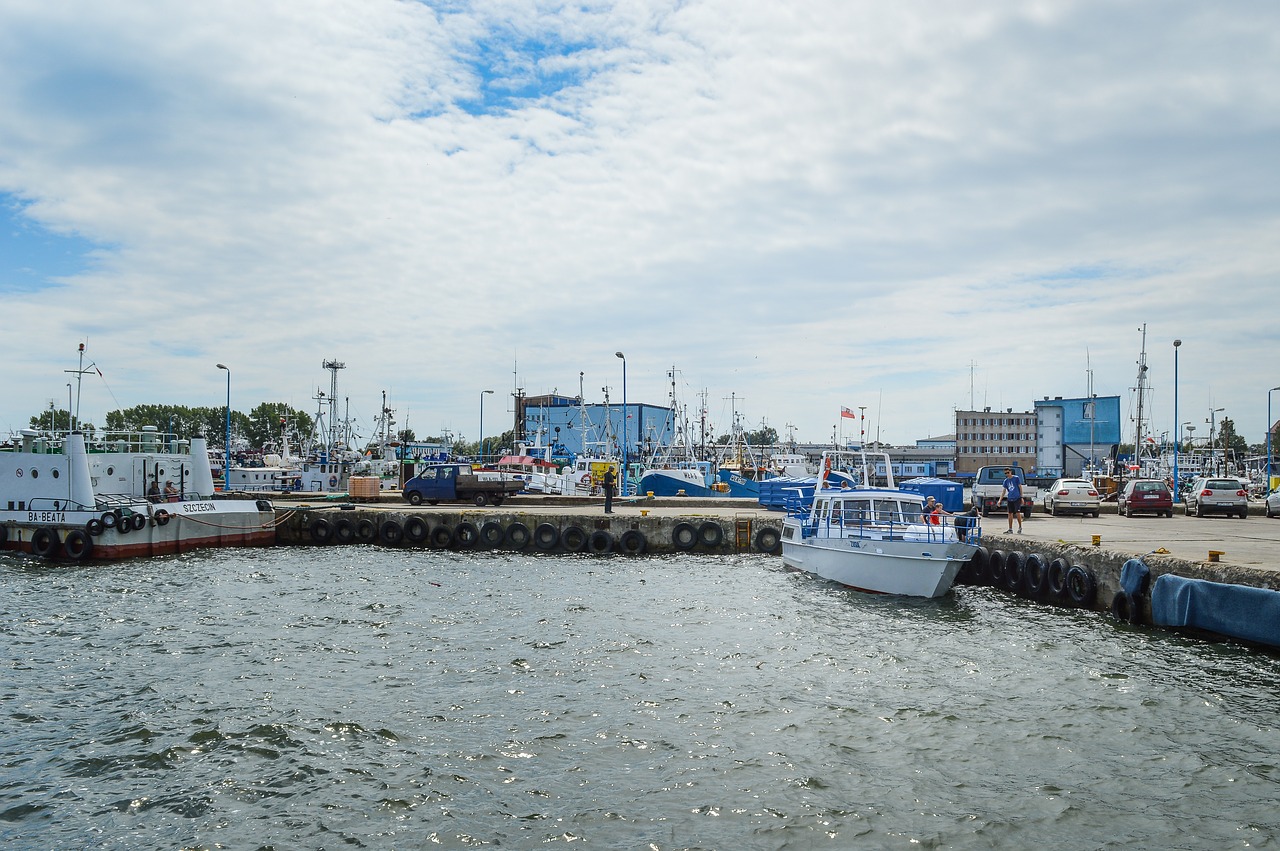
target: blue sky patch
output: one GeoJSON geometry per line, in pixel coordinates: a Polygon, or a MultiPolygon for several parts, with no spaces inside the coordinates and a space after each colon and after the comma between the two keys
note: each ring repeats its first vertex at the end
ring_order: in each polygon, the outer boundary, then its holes
{"type": "Polygon", "coordinates": [[[26,203],[9,194],[0,194],[0,227],[4,236],[0,239],[0,291],[9,292],[38,290],[54,285],[54,279],[82,272],[91,265],[93,259],[89,255],[100,246],[78,236],[65,236],[53,233],[25,214],[26,203]]]}
{"type": "Polygon", "coordinates": [[[553,38],[527,37],[509,32],[495,34],[490,40],[478,42],[471,53],[463,58],[463,64],[472,71],[479,81],[477,97],[459,103],[460,108],[474,115],[500,113],[519,108],[527,102],[549,97],[581,83],[588,76],[582,67],[573,63],[547,62],[595,48],[591,43],[574,43],[553,38]]]}

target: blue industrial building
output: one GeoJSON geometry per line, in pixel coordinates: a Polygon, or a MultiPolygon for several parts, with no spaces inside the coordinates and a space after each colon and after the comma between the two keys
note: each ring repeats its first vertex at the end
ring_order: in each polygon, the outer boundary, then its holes
{"type": "Polygon", "coordinates": [[[1037,416],[1037,474],[1043,477],[1077,476],[1087,467],[1102,467],[1105,460],[1113,457],[1121,439],[1120,396],[1096,396],[1079,398],[1047,397],[1034,403],[1037,416]]]}
{"type": "Polygon", "coordinates": [[[671,408],[629,401],[625,407],[619,403],[581,405],[579,398],[552,394],[533,397],[517,397],[516,432],[529,445],[541,444],[552,447],[552,454],[556,459],[569,460],[580,454],[626,456],[629,461],[646,461],[653,453],[655,447],[672,443],[674,426],[671,408]]]}

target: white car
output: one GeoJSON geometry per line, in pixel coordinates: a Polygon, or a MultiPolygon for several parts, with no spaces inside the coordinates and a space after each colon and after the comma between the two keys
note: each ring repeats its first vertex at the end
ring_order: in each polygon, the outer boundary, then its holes
{"type": "Polygon", "coordinates": [[[1280,516],[1280,487],[1272,491],[1265,499],[1265,513],[1268,518],[1280,516]]]}
{"type": "Polygon", "coordinates": [[[1070,512],[1099,516],[1101,499],[1098,491],[1092,483],[1079,479],[1062,478],[1055,481],[1052,486],[1043,492],[1042,501],[1046,512],[1052,516],[1070,512]]]}

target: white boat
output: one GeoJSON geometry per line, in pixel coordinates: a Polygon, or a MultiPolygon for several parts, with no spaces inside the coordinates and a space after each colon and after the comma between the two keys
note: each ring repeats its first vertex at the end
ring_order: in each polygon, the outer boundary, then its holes
{"type": "MultiPolygon", "coordinates": [[[[934,598],[948,593],[959,571],[976,550],[980,534],[976,518],[965,518],[974,525],[965,529],[965,539],[944,516],[936,526],[923,515],[924,495],[895,489],[888,457],[885,453],[886,487],[830,487],[834,480],[820,479],[811,503],[788,510],[782,530],[782,558],[785,565],[866,592],[934,598]]],[[[840,465],[833,452],[824,454],[823,469],[840,465]]],[[[864,456],[862,482],[868,481],[864,456]]]]}
{"type": "Polygon", "coordinates": [[[0,547],[49,558],[76,561],[173,554],[203,547],[274,545],[275,511],[267,499],[231,499],[216,496],[205,439],[177,440],[148,426],[138,433],[111,433],[89,445],[82,431],[43,433],[25,428],[16,440],[0,448],[0,547]]]}

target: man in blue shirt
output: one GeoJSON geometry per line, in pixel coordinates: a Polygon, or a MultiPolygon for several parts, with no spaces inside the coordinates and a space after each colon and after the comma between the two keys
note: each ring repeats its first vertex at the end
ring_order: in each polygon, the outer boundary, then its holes
{"type": "Polygon", "coordinates": [[[1014,520],[1017,520],[1019,534],[1023,533],[1022,524],[1021,506],[1022,500],[1022,485],[1020,477],[1014,475],[1012,468],[1006,468],[1004,472],[1006,476],[1002,484],[1004,494],[1001,498],[1007,502],[1008,519],[1009,523],[1008,533],[1012,533],[1014,520]]]}

